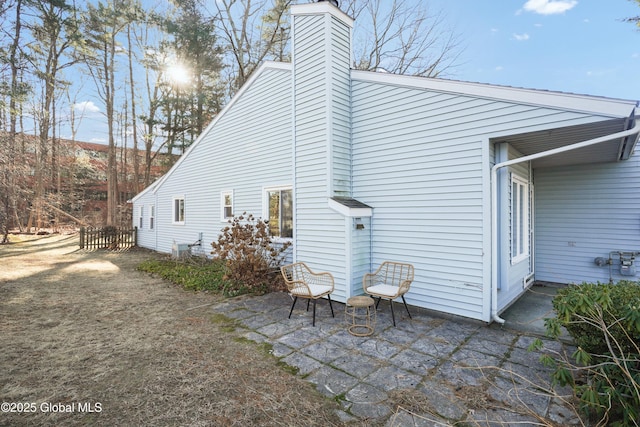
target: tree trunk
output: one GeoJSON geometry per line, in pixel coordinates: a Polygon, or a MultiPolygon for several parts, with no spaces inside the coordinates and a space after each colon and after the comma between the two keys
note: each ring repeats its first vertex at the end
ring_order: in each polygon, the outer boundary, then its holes
{"type": "Polygon", "coordinates": [[[136,113],[135,86],[133,76],[133,63],[132,56],[131,33],[131,25],[127,25],[127,35],[129,58],[129,77],[130,83],[132,124],[133,152],[133,181],[134,179],[133,190],[136,194],[140,191],[140,170],[138,148],[136,113]]]}

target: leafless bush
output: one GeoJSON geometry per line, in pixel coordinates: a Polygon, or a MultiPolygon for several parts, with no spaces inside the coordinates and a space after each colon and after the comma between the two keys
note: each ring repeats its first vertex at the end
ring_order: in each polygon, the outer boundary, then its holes
{"type": "Polygon", "coordinates": [[[284,288],[280,277],[277,273],[278,268],[284,258],[286,250],[292,245],[288,241],[280,245],[275,245],[270,234],[267,222],[245,212],[229,221],[229,225],[224,228],[217,241],[212,243],[212,254],[226,262],[225,280],[230,281],[224,293],[232,295],[243,292],[259,293],[284,288]]]}

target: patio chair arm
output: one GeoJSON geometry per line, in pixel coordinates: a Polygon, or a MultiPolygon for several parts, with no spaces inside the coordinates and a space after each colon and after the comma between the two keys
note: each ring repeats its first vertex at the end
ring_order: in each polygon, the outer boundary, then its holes
{"type": "Polygon", "coordinates": [[[373,273],[365,273],[363,277],[363,290],[365,290],[370,287],[375,285],[385,283],[383,282],[385,281],[381,280],[381,276],[377,274],[377,272],[373,273]]]}
{"type": "Polygon", "coordinates": [[[400,294],[403,294],[409,291],[412,280],[408,279],[404,280],[399,284],[400,294]]]}
{"type": "Polygon", "coordinates": [[[328,272],[320,272],[316,273],[311,271],[306,280],[308,284],[311,284],[335,287],[334,286],[334,279],[332,274],[328,272]]]}

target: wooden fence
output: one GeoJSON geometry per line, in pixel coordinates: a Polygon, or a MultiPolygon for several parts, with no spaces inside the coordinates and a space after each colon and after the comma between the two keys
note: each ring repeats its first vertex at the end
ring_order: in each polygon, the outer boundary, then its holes
{"type": "Polygon", "coordinates": [[[130,229],[123,229],[108,226],[103,228],[88,228],[82,227],[80,230],[80,248],[92,250],[98,249],[119,250],[127,249],[137,245],[137,227],[130,229]]]}

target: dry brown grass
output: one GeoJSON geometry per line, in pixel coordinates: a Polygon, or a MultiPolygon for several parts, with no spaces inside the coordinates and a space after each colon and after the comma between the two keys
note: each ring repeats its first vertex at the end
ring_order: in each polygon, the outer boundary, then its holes
{"type": "Polygon", "coordinates": [[[117,253],[77,251],[77,237],[57,236],[0,247],[0,402],[36,403],[35,413],[0,413],[0,425],[111,425],[328,426],[341,424],[336,414],[337,403],[323,397],[309,384],[285,371],[257,345],[238,339],[239,332],[231,332],[228,324],[212,317],[210,307],[219,297],[203,293],[190,293],[135,270],[136,264],[156,254],[140,250],[117,253]],[[74,413],[47,413],[40,410],[43,403],[76,404],[74,413]],[[100,413],[80,413],[77,403],[101,403],[100,413]]]}

